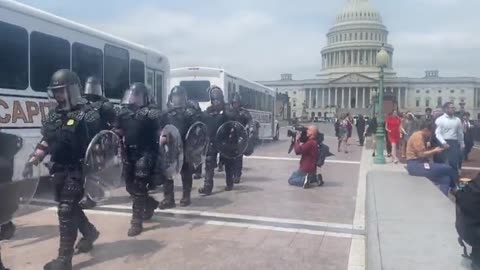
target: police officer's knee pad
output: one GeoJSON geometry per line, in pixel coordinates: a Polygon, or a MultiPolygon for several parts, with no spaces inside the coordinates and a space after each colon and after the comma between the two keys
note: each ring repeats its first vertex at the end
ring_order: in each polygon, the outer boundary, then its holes
{"type": "Polygon", "coordinates": [[[72,204],[66,203],[60,203],[58,207],[58,216],[61,217],[72,217],[74,212],[74,207],[72,204]]]}

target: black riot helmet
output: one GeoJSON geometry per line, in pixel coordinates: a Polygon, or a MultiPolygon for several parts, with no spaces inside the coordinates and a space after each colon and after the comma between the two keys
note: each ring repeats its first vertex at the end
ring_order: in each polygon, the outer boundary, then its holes
{"type": "Polygon", "coordinates": [[[232,107],[237,109],[241,107],[242,106],[242,102],[240,94],[237,92],[235,92],[232,99],[231,103],[232,107]]]}
{"type": "Polygon", "coordinates": [[[97,77],[91,76],[87,78],[84,90],[84,94],[88,95],[92,95],[96,96],[103,97],[102,84],[100,80],[97,77]]]}
{"type": "Polygon", "coordinates": [[[137,107],[142,107],[150,104],[149,90],[144,83],[133,83],[125,92],[121,102],[122,105],[131,105],[137,107]]]}
{"type": "Polygon", "coordinates": [[[224,104],[224,97],[223,92],[221,88],[217,86],[214,86],[210,87],[209,91],[211,103],[214,106],[219,108],[223,108],[224,104]]]}
{"type": "Polygon", "coordinates": [[[185,88],[181,86],[176,86],[171,89],[171,90],[168,101],[170,106],[175,108],[178,107],[185,107],[187,104],[187,92],[185,88]]]}
{"type": "Polygon", "coordinates": [[[61,110],[70,110],[77,106],[77,105],[85,103],[84,99],[81,96],[81,87],[80,80],[76,73],[67,69],[62,69],[57,71],[52,75],[50,83],[48,87],[48,93],[49,97],[55,99],[58,104],[57,108],[61,110]]]}

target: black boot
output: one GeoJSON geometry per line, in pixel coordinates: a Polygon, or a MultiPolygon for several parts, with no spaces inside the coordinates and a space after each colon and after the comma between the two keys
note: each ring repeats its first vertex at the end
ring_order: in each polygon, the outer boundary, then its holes
{"type": "Polygon", "coordinates": [[[180,206],[182,207],[186,207],[190,205],[191,203],[191,198],[190,193],[192,192],[188,191],[184,191],[182,197],[182,199],[180,201],[180,206]]]}
{"type": "Polygon", "coordinates": [[[132,221],[131,226],[128,231],[128,235],[129,237],[133,237],[141,234],[143,230],[143,224],[140,222],[136,222],[132,221]]]}
{"type": "Polygon", "coordinates": [[[45,263],[44,270],[71,270],[72,268],[72,258],[70,257],[60,257],[58,258],[53,260],[46,264],[45,263]]]}
{"type": "Polygon", "coordinates": [[[78,253],[86,253],[90,252],[93,248],[94,243],[98,238],[100,234],[98,230],[96,230],[96,228],[92,226],[89,233],[84,235],[83,238],[80,239],[75,248],[76,248],[78,253]]]}
{"type": "Polygon", "coordinates": [[[234,176],[234,184],[238,184],[242,181],[240,179],[242,178],[240,176],[236,176],[235,178],[234,176]]]}
{"type": "Polygon", "coordinates": [[[144,221],[151,220],[154,214],[155,208],[156,210],[159,206],[159,202],[157,201],[153,198],[149,196],[147,199],[147,205],[144,213],[143,218],[144,221]]]}
{"type": "Polygon", "coordinates": [[[8,240],[12,238],[16,230],[16,226],[11,221],[5,224],[0,227],[0,240],[8,240]]]}
{"type": "Polygon", "coordinates": [[[232,191],[234,186],[233,184],[227,184],[226,188],[225,186],[225,191],[232,191]]]}
{"type": "Polygon", "coordinates": [[[160,202],[159,207],[159,209],[163,210],[166,209],[174,208],[176,207],[174,195],[174,181],[169,179],[170,180],[166,180],[163,187],[164,189],[164,199],[160,202]]]}
{"type": "Polygon", "coordinates": [[[204,186],[203,187],[199,189],[199,193],[206,196],[211,195],[213,189],[213,185],[214,169],[212,168],[208,169],[206,169],[205,174],[204,186]]]}
{"type": "Polygon", "coordinates": [[[137,236],[138,235],[142,233],[143,229],[143,218],[144,216],[148,198],[147,195],[134,195],[133,197],[132,214],[131,226],[127,233],[129,237],[137,236]]]}

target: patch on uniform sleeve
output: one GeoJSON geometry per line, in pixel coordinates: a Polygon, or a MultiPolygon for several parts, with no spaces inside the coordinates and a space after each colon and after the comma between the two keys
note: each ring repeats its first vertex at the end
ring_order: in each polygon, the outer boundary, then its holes
{"type": "Polygon", "coordinates": [[[75,120],[73,119],[69,119],[66,124],[67,126],[71,126],[75,124],[75,120]]]}

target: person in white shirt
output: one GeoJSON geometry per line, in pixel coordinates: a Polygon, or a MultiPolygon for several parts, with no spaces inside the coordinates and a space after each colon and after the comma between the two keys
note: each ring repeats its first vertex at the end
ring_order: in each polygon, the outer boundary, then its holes
{"type": "Polygon", "coordinates": [[[463,116],[464,137],[465,146],[464,151],[464,161],[468,161],[468,158],[471,151],[474,145],[474,127],[473,125],[470,121],[470,114],[469,112],[465,112],[463,116]]]}
{"type": "Polygon", "coordinates": [[[441,147],[445,149],[442,154],[444,162],[448,163],[453,169],[459,170],[463,159],[463,155],[462,150],[465,146],[464,141],[464,134],[463,123],[458,117],[454,116],[455,110],[454,104],[451,102],[447,102],[443,107],[444,115],[440,116],[435,122],[436,126],[435,134],[437,139],[440,143],[441,147]]]}

